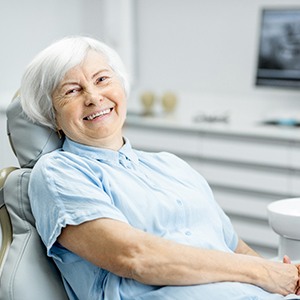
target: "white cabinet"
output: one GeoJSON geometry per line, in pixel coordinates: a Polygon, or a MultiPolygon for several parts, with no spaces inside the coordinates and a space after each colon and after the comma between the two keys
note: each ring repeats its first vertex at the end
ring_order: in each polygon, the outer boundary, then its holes
{"type": "Polygon", "coordinates": [[[300,142],[296,141],[294,141],[291,145],[291,155],[290,159],[291,165],[290,178],[291,176],[291,182],[289,187],[292,195],[296,196],[300,195],[300,142]]]}
{"type": "Polygon", "coordinates": [[[271,139],[242,136],[238,135],[220,134],[210,133],[208,132],[200,136],[203,146],[202,153],[204,157],[222,160],[253,164],[286,167],[289,162],[289,142],[271,139]]]}
{"type": "Polygon", "coordinates": [[[216,161],[206,160],[203,157],[193,164],[196,169],[213,185],[235,188],[252,191],[260,191],[258,192],[285,194],[288,192],[288,184],[289,180],[288,176],[288,172],[260,167],[256,165],[251,165],[239,163],[235,163],[231,161],[216,161]]]}
{"type": "Polygon", "coordinates": [[[131,142],[136,148],[147,149],[147,151],[167,151],[177,153],[183,153],[187,155],[198,155],[200,152],[200,146],[197,133],[189,132],[187,131],[183,134],[178,135],[177,131],[146,128],[141,128],[137,126],[129,126],[125,125],[125,135],[129,137],[131,142]]]}
{"type": "Polygon", "coordinates": [[[264,255],[271,257],[277,255],[278,237],[268,225],[267,212],[267,204],[277,200],[296,196],[300,194],[300,132],[297,140],[297,132],[287,134],[283,133],[278,128],[278,133],[272,129],[269,135],[267,130],[257,128],[249,134],[249,130],[244,133],[240,130],[216,130],[212,127],[204,126],[181,127],[174,123],[174,127],[155,120],[132,119],[128,118],[124,134],[128,137],[135,148],[150,151],[170,151],[184,159],[207,179],[214,193],[216,199],[230,217],[239,235],[253,247],[264,255]]]}

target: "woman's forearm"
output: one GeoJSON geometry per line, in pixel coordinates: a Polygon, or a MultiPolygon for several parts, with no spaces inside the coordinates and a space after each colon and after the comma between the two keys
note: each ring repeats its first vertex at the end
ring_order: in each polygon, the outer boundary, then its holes
{"type": "Polygon", "coordinates": [[[224,281],[236,281],[256,284],[258,280],[258,273],[262,273],[262,261],[253,257],[249,257],[244,255],[191,247],[166,241],[160,241],[157,243],[151,240],[151,246],[144,250],[146,259],[142,262],[137,259],[137,264],[134,268],[133,278],[146,284],[161,285],[183,285],[200,284],[224,281]]]}
{"type": "Polygon", "coordinates": [[[149,243],[151,244],[145,250],[145,261],[138,261],[138,265],[134,267],[135,272],[132,277],[137,280],[146,284],[161,285],[188,285],[227,281],[233,281],[254,284],[270,292],[286,295],[294,292],[298,289],[299,279],[299,274],[296,266],[266,260],[258,256],[256,252],[246,248],[250,254],[240,253],[229,253],[215,250],[211,250],[191,247],[158,239],[157,243],[151,236],[149,243]]]}
{"type": "MultiPolygon", "coordinates": [[[[295,291],[298,279],[298,271],[296,266],[268,261],[256,256],[203,249],[179,244],[135,229],[124,223],[107,219],[88,222],[78,226],[67,226],[58,240],[63,246],[74,252],[102,268],[106,269],[120,276],[134,279],[146,284],[157,285],[190,285],[224,281],[235,281],[253,284],[257,285],[271,292],[279,293],[284,295],[295,291]]],[[[247,248],[237,249],[242,252],[247,248]]]]}

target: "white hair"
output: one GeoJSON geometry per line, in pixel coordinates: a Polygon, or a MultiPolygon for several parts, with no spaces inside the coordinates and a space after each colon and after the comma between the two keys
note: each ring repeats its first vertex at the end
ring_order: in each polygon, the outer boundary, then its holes
{"type": "Polygon", "coordinates": [[[107,61],[109,65],[119,78],[128,97],[129,91],[129,79],[119,55],[111,48],[105,44],[97,40],[87,37],[78,36],[76,37],[66,37],[52,44],[37,55],[27,67],[22,78],[20,91],[22,108],[26,115],[34,122],[39,123],[56,130],[55,114],[52,101],[52,95],[54,91],[67,72],[74,67],[78,65],[83,61],[90,50],[93,50],[102,55],[107,61]]]}

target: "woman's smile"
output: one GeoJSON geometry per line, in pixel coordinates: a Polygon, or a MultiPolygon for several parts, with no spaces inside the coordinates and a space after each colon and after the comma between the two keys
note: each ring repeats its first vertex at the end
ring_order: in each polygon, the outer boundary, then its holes
{"type": "Polygon", "coordinates": [[[106,108],[108,109],[104,109],[95,113],[92,113],[92,114],[85,117],[84,116],[84,120],[91,121],[96,120],[94,119],[99,119],[99,118],[107,115],[111,113],[110,112],[114,109],[112,108],[106,108]]]}

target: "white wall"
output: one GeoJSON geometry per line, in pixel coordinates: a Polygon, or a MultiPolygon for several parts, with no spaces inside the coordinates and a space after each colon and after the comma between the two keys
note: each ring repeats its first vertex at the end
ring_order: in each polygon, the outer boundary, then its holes
{"type": "Polygon", "coordinates": [[[53,0],[49,1],[33,0],[20,1],[18,0],[0,0],[0,34],[1,38],[0,57],[1,70],[0,75],[0,105],[5,101],[4,96],[7,97],[19,87],[21,76],[25,67],[36,54],[55,40],[67,35],[83,34],[87,34],[100,37],[101,33],[101,4],[102,0],[62,0],[53,0]]]}
{"type": "MultiPolygon", "coordinates": [[[[254,87],[257,50],[259,18],[261,7],[300,6],[299,0],[170,0],[132,0],[135,8],[137,22],[135,27],[136,39],[134,46],[128,38],[128,48],[134,48],[136,65],[135,87],[139,89],[152,89],[158,94],[166,90],[175,90],[181,97],[181,105],[191,104],[201,109],[213,107],[230,108],[254,112],[283,109],[290,110],[299,108],[299,92],[254,87]]],[[[122,28],[118,23],[121,15],[126,11],[122,4],[130,0],[54,0],[50,1],[30,0],[24,1],[14,0],[8,1],[0,0],[0,32],[1,36],[0,59],[0,107],[7,103],[14,92],[19,86],[21,75],[25,67],[35,54],[54,40],[69,34],[86,34],[101,38],[115,45],[120,38],[119,33],[122,28]],[[113,14],[119,7],[120,11],[113,14]],[[112,35],[116,35],[115,41],[112,35]]]]}
{"type": "Polygon", "coordinates": [[[187,0],[144,0],[136,1],[137,11],[137,21],[138,71],[138,88],[143,89],[151,89],[159,95],[166,90],[174,90],[179,94],[181,107],[186,109],[190,106],[194,111],[218,109],[230,110],[234,118],[259,118],[276,111],[291,113],[300,110],[300,91],[281,90],[269,88],[257,88],[254,84],[254,79],[257,61],[258,35],[261,7],[283,7],[300,6],[299,0],[187,0]]]}

